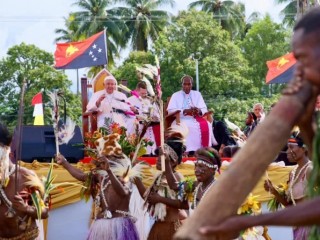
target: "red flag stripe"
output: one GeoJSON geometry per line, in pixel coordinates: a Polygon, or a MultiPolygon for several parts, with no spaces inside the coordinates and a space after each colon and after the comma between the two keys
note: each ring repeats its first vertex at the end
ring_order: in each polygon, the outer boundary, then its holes
{"type": "Polygon", "coordinates": [[[83,41],[76,42],[62,43],[57,43],[56,46],[56,50],[54,55],[55,57],[55,67],[57,68],[62,67],[68,64],[81,55],[87,50],[89,46],[95,42],[97,38],[106,33],[103,31],[94,35],[83,41]]]}
{"type": "Polygon", "coordinates": [[[39,104],[43,103],[42,102],[42,92],[40,92],[36,94],[32,99],[32,105],[39,104]]]}
{"type": "Polygon", "coordinates": [[[266,78],[266,83],[270,82],[272,80],[285,72],[289,69],[296,63],[296,59],[294,57],[293,53],[290,53],[270,61],[267,61],[268,71],[266,78]]]}

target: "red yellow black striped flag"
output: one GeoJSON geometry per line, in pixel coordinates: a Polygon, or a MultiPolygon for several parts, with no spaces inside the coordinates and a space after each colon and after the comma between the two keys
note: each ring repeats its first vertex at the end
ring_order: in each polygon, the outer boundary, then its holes
{"type": "Polygon", "coordinates": [[[266,82],[267,84],[276,83],[285,83],[289,82],[292,78],[296,60],[293,55],[293,53],[289,53],[274,60],[268,61],[266,63],[268,67],[268,72],[266,78],[266,82]]]}

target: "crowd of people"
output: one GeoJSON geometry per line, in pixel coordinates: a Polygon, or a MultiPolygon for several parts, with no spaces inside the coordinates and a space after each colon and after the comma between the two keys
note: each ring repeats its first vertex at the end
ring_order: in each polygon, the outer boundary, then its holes
{"type": "MultiPolygon", "coordinates": [[[[156,142],[160,131],[151,124],[146,134],[154,141],[154,145],[149,148],[147,154],[158,155],[157,166],[158,172],[154,175],[151,186],[145,186],[142,180],[142,170],[145,166],[140,163],[133,163],[122,151],[118,144],[109,145],[105,144],[98,150],[97,159],[93,160],[94,168],[89,172],[83,172],[69,163],[61,153],[55,156],[56,162],[66,169],[73,177],[84,184],[86,193],[93,198],[93,217],[87,239],[97,240],[104,239],[111,240],[134,239],[173,239],[175,233],[186,218],[192,216],[192,212],[209,191],[214,191],[215,173],[219,171],[224,157],[231,157],[240,149],[224,122],[212,119],[200,92],[192,90],[193,79],[189,76],[183,76],[181,80],[182,90],[173,94],[167,107],[166,112],[177,116],[166,133],[165,144],[161,146],[156,142]],[[195,180],[185,178],[175,170],[185,155],[195,156],[194,167],[195,180]],[[138,210],[143,212],[142,216],[154,220],[147,231],[136,226],[136,221],[143,217],[132,214],[138,210]],[[141,205],[136,204],[140,209],[132,209],[130,202],[138,198],[134,191],[139,192],[141,205]]],[[[233,239],[239,236],[239,231],[253,226],[276,225],[285,225],[294,226],[293,231],[294,240],[307,240],[311,225],[320,223],[319,196],[308,201],[306,193],[308,182],[313,166],[309,158],[310,154],[299,133],[293,132],[286,145],[286,153],[287,161],[296,164],[288,177],[289,188],[284,198],[269,179],[265,181],[264,189],[274,195],[286,208],[277,212],[252,216],[233,216],[215,226],[205,226],[198,230],[204,235],[214,234],[222,239],[233,239]]],[[[12,163],[10,146],[11,142],[11,135],[5,126],[0,123],[0,239],[30,240],[39,238],[38,220],[47,218],[49,209],[47,199],[43,199],[43,185],[34,172],[12,163]],[[35,206],[34,195],[40,199],[41,211],[35,206]]],[[[106,117],[127,128],[129,133],[140,129],[139,122],[147,118],[156,123],[160,120],[159,110],[154,101],[148,96],[146,83],[142,81],[137,84],[136,94],[129,98],[117,90],[117,81],[112,75],[104,79],[104,89],[93,94],[86,109],[98,112],[98,126],[104,126],[106,117]]],[[[303,17],[296,25],[293,40],[293,51],[297,60],[294,80],[288,87],[284,94],[296,93],[306,81],[312,83],[315,96],[310,101],[308,110],[312,111],[304,123],[312,124],[313,118],[319,109],[316,97],[319,93],[320,77],[320,8],[315,8],[303,17]]],[[[257,102],[248,113],[243,139],[249,138],[254,130],[266,117],[262,104],[257,102]]],[[[302,124],[301,132],[306,125],[302,124]]]]}

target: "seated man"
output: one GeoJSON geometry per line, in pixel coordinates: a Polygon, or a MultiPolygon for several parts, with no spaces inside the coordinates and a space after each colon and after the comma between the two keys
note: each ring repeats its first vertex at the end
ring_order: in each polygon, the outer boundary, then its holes
{"type": "MultiPolygon", "coordinates": [[[[207,107],[200,92],[191,90],[193,82],[192,76],[187,75],[181,78],[182,84],[182,90],[177,92],[173,94],[171,98],[167,108],[168,114],[171,114],[180,109],[180,121],[186,124],[189,130],[189,133],[186,140],[186,152],[193,152],[202,147],[208,147],[212,145],[214,146],[218,144],[217,143],[213,135],[211,125],[210,123],[201,117],[207,112],[207,107]]],[[[178,123],[175,121],[172,124],[174,125],[178,123]]]]}
{"type": "MultiPolygon", "coordinates": [[[[157,105],[151,101],[151,99],[146,95],[148,94],[147,89],[147,85],[144,81],[139,81],[136,87],[136,91],[138,95],[134,95],[128,98],[129,103],[133,106],[138,109],[138,113],[139,113],[136,117],[131,119],[133,123],[133,121],[140,121],[148,118],[151,119],[152,123],[150,127],[147,130],[144,137],[153,142],[153,145],[147,147],[147,154],[153,155],[155,150],[157,147],[156,141],[159,145],[160,137],[160,128],[158,123],[159,121],[159,109],[157,105]]],[[[135,124],[128,124],[128,133],[130,134],[135,132],[135,124]]],[[[139,130],[141,131],[142,125],[140,124],[139,130]]]]}
{"type": "Polygon", "coordinates": [[[256,126],[257,126],[257,118],[254,112],[247,112],[247,117],[245,122],[246,126],[244,130],[244,134],[246,135],[247,139],[251,134],[256,126]]]}
{"type": "Polygon", "coordinates": [[[128,104],[126,95],[116,90],[117,80],[112,76],[107,76],[104,80],[104,90],[96,91],[91,97],[87,106],[87,111],[98,111],[98,117],[97,122],[98,128],[104,125],[105,121],[105,118],[109,118],[120,125],[120,126],[127,127],[126,123],[128,114],[129,115],[135,114],[131,111],[135,111],[135,109],[130,107],[128,104]]]}

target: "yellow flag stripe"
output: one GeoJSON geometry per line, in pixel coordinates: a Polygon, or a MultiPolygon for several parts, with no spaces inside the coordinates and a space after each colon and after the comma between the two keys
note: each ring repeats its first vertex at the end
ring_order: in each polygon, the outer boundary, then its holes
{"type": "Polygon", "coordinates": [[[44,116],[42,115],[37,115],[39,116],[35,116],[34,121],[34,125],[44,125],[44,116]]]}

